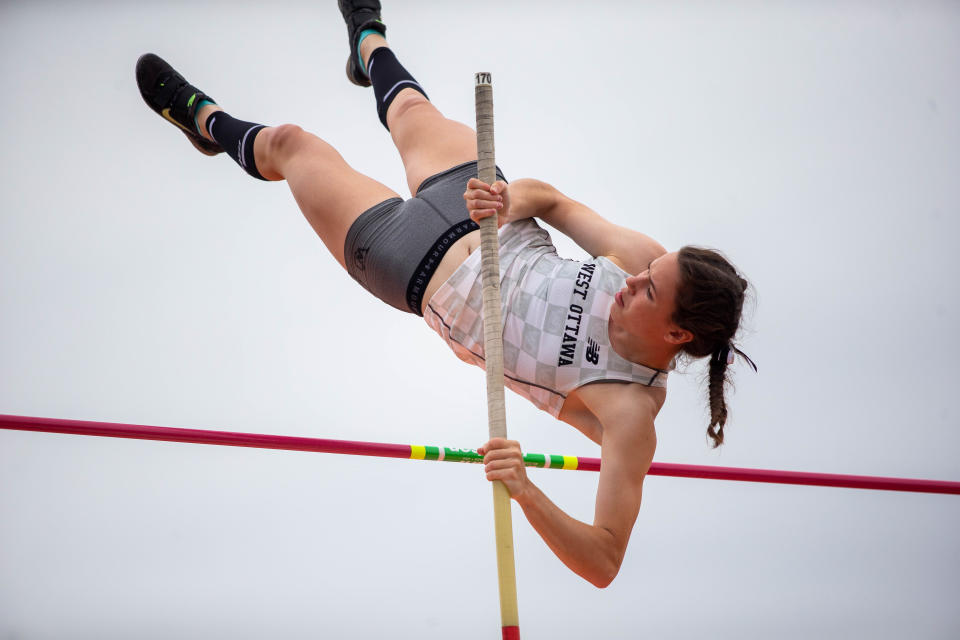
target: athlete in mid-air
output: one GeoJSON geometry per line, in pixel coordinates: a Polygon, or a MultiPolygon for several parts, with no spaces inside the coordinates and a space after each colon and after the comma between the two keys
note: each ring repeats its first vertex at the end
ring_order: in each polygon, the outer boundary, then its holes
{"type": "Polygon", "coordinates": [[[617,226],[543,182],[526,178],[507,185],[501,172],[492,186],[476,180],[476,136],[469,126],[444,118],[388,46],[377,0],[339,1],[349,34],[348,79],[358,86],[372,86],[378,114],[400,153],[412,198],[405,199],[384,185],[352,169],[330,144],[292,124],[270,127],[235,119],[155,54],[144,54],[137,63],[136,78],[142,97],[153,110],[178,127],[198,150],[210,156],[225,152],[250,175],[261,180],[286,180],[300,209],[331,253],[355,280],[380,299],[401,310],[422,316],[462,360],[483,367],[479,233],[476,220],[499,214],[505,384],[554,417],[573,426],[601,446],[602,463],[593,524],[577,521],[558,508],[527,478],[518,442],[496,438],[481,446],[488,480],[502,480],[536,531],[566,566],[599,588],[608,585],[618,573],[641,503],[642,485],[656,449],[655,419],[665,401],[667,376],[678,356],[709,359],[710,439],[722,444],[726,417],[724,386],[741,314],[747,283],[721,253],[689,246],[670,253],[647,235],[617,226]],[[593,258],[580,262],[558,258],[549,236],[535,217],[569,236],[593,258]]]}

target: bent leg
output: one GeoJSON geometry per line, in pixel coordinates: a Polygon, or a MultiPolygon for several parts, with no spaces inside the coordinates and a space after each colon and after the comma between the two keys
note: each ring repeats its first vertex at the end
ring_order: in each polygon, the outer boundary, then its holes
{"type": "Polygon", "coordinates": [[[390,107],[387,117],[393,141],[401,156],[410,190],[413,195],[425,179],[460,164],[477,160],[476,134],[473,129],[464,124],[447,118],[430,102],[420,94],[405,88],[390,107]]]}
{"type": "Polygon", "coordinates": [[[330,144],[294,125],[262,128],[254,142],[255,161],[260,173],[268,180],[286,180],[301,211],[333,256],[345,269],[344,248],[347,233],[355,220],[365,211],[385,200],[400,196],[386,186],[354,170],[330,144]]]}
{"type": "MultiPolygon", "coordinates": [[[[413,88],[403,88],[395,96],[386,113],[387,126],[403,162],[410,191],[414,194],[425,179],[459,164],[477,160],[476,135],[473,129],[462,123],[447,118],[422,94],[413,88]]],[[[374,51],[387,45],[386,40],[379,35],[370,35],[361,42],[360,52],[367,66],[374,51]]],[[[376,83],[376,73],[371,69],[376,83]]]]}

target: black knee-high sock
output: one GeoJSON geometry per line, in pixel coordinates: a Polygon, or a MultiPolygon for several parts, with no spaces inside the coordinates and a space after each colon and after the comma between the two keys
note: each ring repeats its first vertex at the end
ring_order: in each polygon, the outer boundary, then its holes
{"type": "Polygon", "coordinates": [[[206,125],[207,131],[231,158],[239,164],[249,175],[262,180],[267,180],[259,172],[255,163],[253,148],[256,136],[265,125],[247,122],[236,119],[223,111],[216,111],[207,118],[206,125]]]}
{"type": "Polygon", "coordinates": [[[387,110],[400,91],[405,88],[411,88],[422,94],[425,98],[429,99],[426,93],[409,72],[401,65],[392,51],[387,47],[381,47],[373,51],[368,61],[367,71],[375,93],[379,118],[385,127],[389,130],[386,119],[387,110]]]}

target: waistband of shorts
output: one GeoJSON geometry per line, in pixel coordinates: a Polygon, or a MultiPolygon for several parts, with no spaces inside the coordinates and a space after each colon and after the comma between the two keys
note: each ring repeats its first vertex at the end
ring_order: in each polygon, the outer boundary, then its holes
{"type": "Polygon", "coordinates": [[[460,239],[469,233],[479,229],[479,224],[468,218],[452,226],[436,239],[421,261],[419,262],[408,283],[405,294],[406,302],[411,312],[422,317],[421,307],[427,285],[448,250],[460,239]]]}

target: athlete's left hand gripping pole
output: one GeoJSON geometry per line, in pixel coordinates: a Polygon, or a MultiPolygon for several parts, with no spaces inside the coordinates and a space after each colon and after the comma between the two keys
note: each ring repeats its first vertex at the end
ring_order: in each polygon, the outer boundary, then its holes
{"type": "MultiPolygon", "coordinates": [[[[489,437],[507,438],[503,377],[503,358],[498,229],[497,215],[480,220],[482,273],[483,319],[488,409],[489,437]]],[[[504,482],[493,481],[494,513],[502,631],[504,640],[520,640],[510,496],[504,482]]],[[[475,91],[478,157],[478,179],[490,185],[496,181],[493,116],[492,83],[491,74],[482,72],[475,75],[475,91]]]]}

